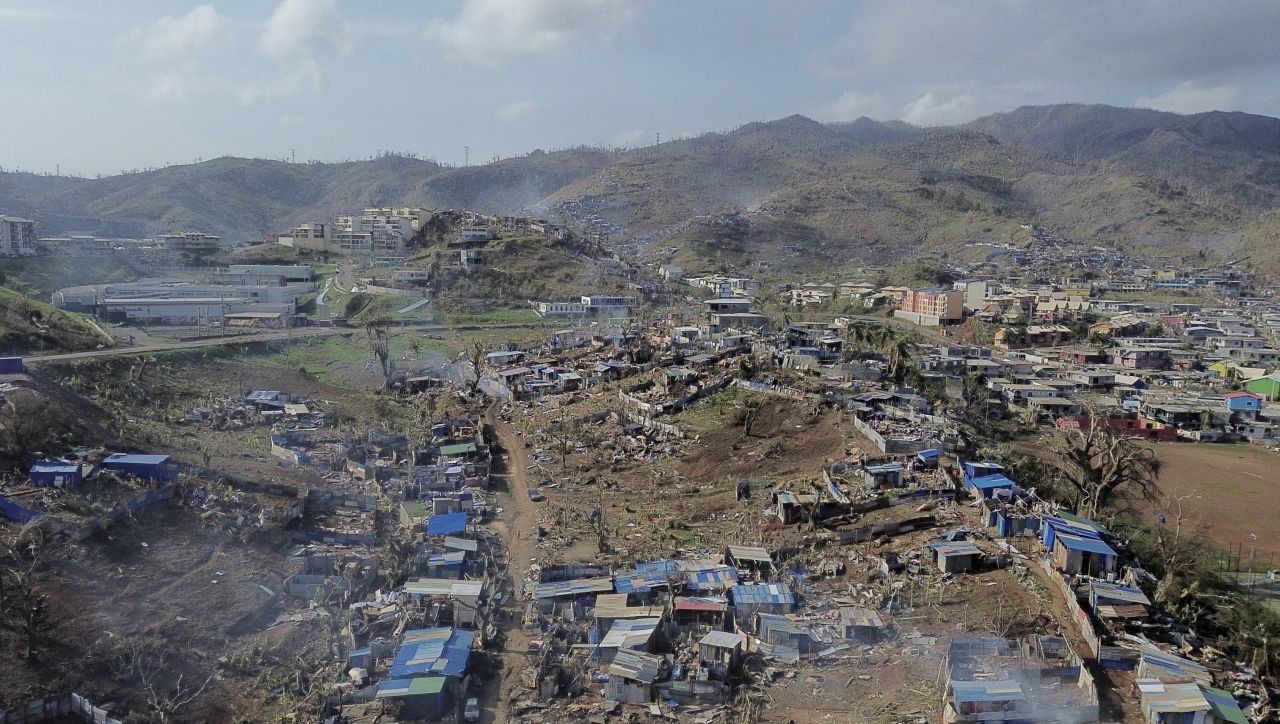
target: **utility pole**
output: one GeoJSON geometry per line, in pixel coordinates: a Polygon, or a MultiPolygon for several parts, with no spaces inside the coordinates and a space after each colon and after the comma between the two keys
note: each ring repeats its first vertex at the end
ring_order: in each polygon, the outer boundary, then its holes
{"type": "Polygon", "coordinates": [[[296,163],[296,149],[291,148],[290,162],[291,164],[296,163]]]}
{"type": "Polygon", "coordinates": [[[655,132],[655,146],[661,144],[661,133],[659,132],[655,132]]]}
{"type": "Polygon", "coordinates": [[[1255,577],[1253,568],[1254,566],[1256,543],[1257,538],[1256,533],[1250,533],[1251,545],[1249,571],[1249,593],[1251,597],[1254,591],[1254,579],[1255,577]]]}
{"type": "Polygon", "coordinates": [[[469,146],[464,145],[464,166],[469,166],[469,146]]]}

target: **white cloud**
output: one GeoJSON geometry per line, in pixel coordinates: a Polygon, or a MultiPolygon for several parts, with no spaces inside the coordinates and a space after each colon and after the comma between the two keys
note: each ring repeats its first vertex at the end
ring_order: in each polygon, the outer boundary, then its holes
{"type": "Polygon", "coordinates": [[[947,125],[965,122],[973,119],[982,114],[977,98],[969,93],[963,93],[943,99],[935,96],[933,92],[927,92],[920,97],[906,105],[901,112],[901,119],[910,123],[920,125],[947,125]]]}
{"type": "Polygon", "coordinates": [[[305,121],[304,117],[286,114],[279,117],[278,124],[282,126],[297,126],[302,125],[305,121]]]}
{"type": "Polygon", "coordinates": [[[333,50],[340,54],[349,54],[347,25],[337,16],[336,0],[282,0],[264,24],[258,42],[260,52],[276,64],[275,76],[245,85],[238,94],[241,103],[247,104],[288,98],[309,90],[319,89],[323,82],[323,73],[317,56],[319,50],[333,50]]]}
{"type": "Polygon", "coordinates": [[[300,56],[311,57],[317,45],[336,45],[342,51],[347,46],[341,45],[345,35],[339,31],[342,23],[337,18],[335,0],[282,0],[264,25],[259,41],[259,48],[264,55],[279,62],[285,62],[300,56]]]}
{"type": "Polygon", "coordinates": [[[558,52],[579,36],[591,35],[608,37],[635,14],[635,3],[630,0],[466,0],[454,20],[433,19],[424,32],[428,38],[440,43],[451,57],[465,62],[500,68],[516,58],[558,52]]]}
{"type": "Polygon", "coordinates": [[[825,122],[848,121],[864,116],[881,119],[892,115],[891,104],[881,92],[865,93],[849,90],[832,102],[813,106],[807,112],[813,119],[825,122]]]}
{"type": "Polygon", "coordinates": [[[496,113],[496,118],[503,123],[513,123],[528,118],[537,110],[538,106],[536,102],[527,100],[509,103],[504,105],[499,108],[496,113]]]}
{"type": "Polygon", "coordinates": [[[278,100],[295,96],[309,89],[319,88],[322,81],[322,74],[317,62],[310,58],[299,58],[292,61],[273,77],[259,82],[249,83],[240,90],[238,97],[242,104],[250,105],[262,101],[278,100]]]}
{"type": "Polygon", "coordinates": [[[1207,111],[1229,109],[1239,93],[1239,88],[1232,85],[1221,85],[1215,86],[1205,85],[1192,81],[1186,81],[1177,84],[1174,88],[1155,96],[1141,96],[1135,100],[1135,106],[1179,113],[1195,113],[1207,111]]]}
{"type": "Polygon", "coordinates": [[[231,23],[210,5],[201,5],[180,16],[167,16],[134,28],[119,38],[117,44],[122,51],[144,65],[146,69],[144,82],[140,89],[144,99],[155,102],[173,103],[185,100],[200,84],[201,65],[200,60],[207,50],[225,44],[230,38],[231,23]]]}

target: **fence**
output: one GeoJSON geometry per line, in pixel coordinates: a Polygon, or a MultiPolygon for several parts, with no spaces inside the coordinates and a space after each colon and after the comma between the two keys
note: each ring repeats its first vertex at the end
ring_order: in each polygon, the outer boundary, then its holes
{"type": "Polygon", "coordinates": [[[93,724],[121,724],[120,720],[111,718],[106,710],[94,706],[87,699],[77,694],[73,693],[57,699],[44,699],[29,702],[20,708],[0,713],[0,724],[33,724],[66,717],[74,717],[93,724]]]}
{"type": "Polygon", "coordinates": [[[794,388],[773,384],[774,385],[738,379],[732,381],[738,387],[754,392],[800,400],[823,399],[821,395],[810,393],[794,388]]]}
{"type": "Polygon", "coordinates": [[[886,438],[867,423],[854,415],[853,420],[855,428],[870,440],[882,453],[891,454],[913,454],[932,447],[931,443],[925,439],[886,438]]]}

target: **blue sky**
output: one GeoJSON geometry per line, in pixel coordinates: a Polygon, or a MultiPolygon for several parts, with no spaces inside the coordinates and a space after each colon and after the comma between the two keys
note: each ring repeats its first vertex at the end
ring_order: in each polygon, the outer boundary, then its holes
{"type": "Polygon", "coordinates": [[[1190,112],[1217,109],[1280,115],[1279,2],[1242,0],[1225,6],[1200,0],[1044,0],[902,0],[876,3],[836,0],[454,0],[429,3],[391,0],[245,0],[178,1],[0,0],[0,84],[10,102],[0,121],[0,167],[96,174],[225,155],[332,160],[367,157],[381,150],[407,151],[456,164],[470,145],[472,161],[579,144],[628,146],[690,134],[800,113],[825,121],[898,117],[924,125],[956,123],[1028,103],[1082,101],[1190,112]]]}

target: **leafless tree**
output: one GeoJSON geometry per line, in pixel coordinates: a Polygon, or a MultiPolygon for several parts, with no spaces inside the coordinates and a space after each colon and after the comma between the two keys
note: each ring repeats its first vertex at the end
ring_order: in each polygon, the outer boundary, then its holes
{"type": "Polygon", "coordinates": [[[1153,449],[1135,438],[1117,434],[1104,424],[1094,410],[1089,410],[1088,419],[1077,429],[1056,432],[1050,439],[1048,450],[1058,465],[1059,477],[1069,488],[1074,498],[1074,507],[1077,514],[1090,518],[1098,518],[1108,506],[1123,498],[1155,500],[1159,494],[1157,482],[1161,464],[1153,449]]]}
{"type": "Polygon", "coordinates": [[[378,360],[384,380],[384,388],[390,388],[392,377],[392,365],[390,355],[390,327],[393,320],[390,306],[384,298],[378,298],[367,306],[361,315],[361,326],[364,331],[369,348],[378,360]]]}
{"type": "Polygon", "coordinates": [[[112,671],[119,677],[136,682],[137,690],[142,694],[153,714],[162,722],[173,721],[180,712],[201,696],[213,679],[212,674],[198,685],[183,672],[178,672],[174,677],[175,667],[169,657],[169,652],[162,643],[137,639],[129,639],[122,643],[116,650],[109,664],[112,671]]]}
{"type": "Polygon", "coordinates": [[[46,452],[56,442],[54,432],[58,422],[49,406],[37,397],[21,394],[7,399],[0,406],[0,457],[6,458],[19,468],[26,469],[36,458],[38,453],[46,452]]]}
{"type": "Polygon", "coordinates": [[[1157,516],[1155,551],[1163,573],[1155,592],[1157,603],[1168,606],[1172,604],[1176,594],[1178,580],[1187,575],[1198,561],[1198,557],[1203,545],[1208,526],[1193,517],[1189,502],[1201,498],[1195,491],[1173,498],[1157,516]]]}
{"type": "Polygon", "coordinates": [[[0,549],[0,615],[22,634],[24,645],[24,656],[30,658],[35,654],[36,646],[40,634],[52,627],[48,598],[37,589],[36,575],[43,566],[49,547],[46,543],[45,530],[38,520],[25,524],[14,537],[5,541],[0,549]]]}
{"type": "Polygon", "coordinates": [[[735,415],[734,424],[740,425],[743,429],[743,439],[751,437],[753,428],[758,420],[761,409],[763,405],[761,401],[753,397],[747,397],[739,406],[735,415]]]}
{"type": "Polygon", "coordinates": [[[478,342],[474,342],[471,349],[467,353],[469,362],[472,369],[473,378],[470,382],[469,392],[474,395],[478,391],[482,377],[482,371],[486,353],[485,348],[478,342]]]}

